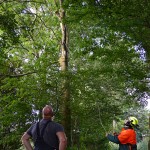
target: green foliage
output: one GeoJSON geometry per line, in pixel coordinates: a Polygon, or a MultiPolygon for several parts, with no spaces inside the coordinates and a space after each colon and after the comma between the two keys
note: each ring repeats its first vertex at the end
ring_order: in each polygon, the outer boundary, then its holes
{"type": "MultiPolygon", "coordinates": [[[[129,111],[129,108],[139,108],[139,104],[145,106],[145,100],[142,94],[149,90],[144,79],[147,79],[147,63],[140,59],[140,55],[135,50],[135,46],[139,41],[139,35],[137,31],[141,29],[142,24],[138,24],[137,19],[129,20],[129,11],[125,8],[129,7],[133,17],[139,5],[135,5],[133,9],[127,4],[122,1],[118,6],[118,2],[94,1],[66,1],[62,4],[66,12],[66,19],[64,20],[69,30],[69,65],[67,73],[61,73],[58,62],[61,43],[61,36],[58,17],[59,5],[56,0],[56,4],[50,0],[48,1],[2,1],[0,9],[0,20],[2,20],[0,24],[0,46],[1,50],[0,61],[0,76],[0,124],[2,128],[0,130],[0,147],[4,150],[17,149],[21,146],[20,137],[27,128],[41,117],[41,109],[46,104],[52,104],[56,114],[56,121],[60,122],[62,118],[60,110],[62,102],[61,102],[63,90],[62,85],[64,78],[68,79],[70,91],[70,102],[72,125],[71,123],[72,145],[73,149],[81,148],[82,149],[107,149],[109,145],[105,137],[105,132],[112,129],[112,121],[115,119],[123,119],[126,117],[124,112],[129,111]],[[130,30],[133,29],[137,36],[135,36],[130,30]],[[122,6],[120,10],[119,6],[122,6]]],[[[143,124],[141,131],[143,133],[148,130],[145,122],[147,118],[143,121],[139,121],[143,124]]],[[[140,119],[144,117],[141,113],[131,112],[140,119]]],[[[143,15],[146,16],[149,5],[143,15]]],[[[144,33],[147,31],[144,26],[144,33]]],[[[146,38],[142,38],[142,42],[146,38]]]]}
{"type": "Polygon", "coordinates": [[[138,149],[143,150],[148,150],[148,141],[149,139],[148,138],[144,138],[143,141],[142,140],[139,144],[138,142],[138,149]]]}

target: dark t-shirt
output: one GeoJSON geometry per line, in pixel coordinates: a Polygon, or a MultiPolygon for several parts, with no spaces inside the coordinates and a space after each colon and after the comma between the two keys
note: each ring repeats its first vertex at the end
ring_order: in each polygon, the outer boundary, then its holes
{"type": "MultiPolygon", "coordinates": [[[[55,122],[51,121],[50,121],[45,129],[44,133],[43,138],[46,143],[52,147],[54,147],[58,149],[59,145],[59,141],[57,136],[56,133],[59,132],[64,132],[64,130],[63,126],[55,122]]],[[[27,135],[28,133],[32,138],[35,143],[37,136],[37,123],[33,124],[27,131],[27,135]]],[[[44,125],[48,120],[42,119],[39,124],[39,130],[41,131],[44,125]]]]}

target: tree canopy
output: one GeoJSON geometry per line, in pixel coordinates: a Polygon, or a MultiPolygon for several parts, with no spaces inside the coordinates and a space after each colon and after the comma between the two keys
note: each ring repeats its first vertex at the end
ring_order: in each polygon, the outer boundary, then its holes
{"type": "MultiPolygon", "coordinates": [[[[0,147],[4,150],[17,149],[21,146],[20,137],[30,125],[41,118],[41,109],[46,104],[51,104],[54,108],[56,116],[55,120],[64,124],[69,141],[69,147],[85,147],[88,149],[102,147],[105,149],[107,145],[105,138],[105,132],[112,129],[112,121],[125,118],[129,115],[134,115],[148,128],[144,122],[147,118],[143,115],[145,119],[142,120],[141,115],[130,110],[134,110],[143,109],[147,104],[147,100],[149,96],[149,44],[150,26],[149,17],[150,5],[148,1],[139,2],[139,0],[125,1],[112,1],[97,0],[93,1],[89,0],[80,1],[76,0],[65,1],[61,0],[36,0],[32,1],[22,0],[5,0],[0,2],[0,67],[0,123],[1,127],[0,132],[0,147]],[[66,65],[64,70],[63,65],[66,65]]],[[[140,131],[144,132],[145,128],[140,131]]]]}

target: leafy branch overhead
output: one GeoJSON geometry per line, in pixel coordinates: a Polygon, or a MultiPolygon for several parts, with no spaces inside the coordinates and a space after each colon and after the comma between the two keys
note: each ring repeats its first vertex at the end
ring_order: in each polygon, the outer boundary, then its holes
{"type": "Polygon", "coordinates": [[[134,0],[129,2],[123,1],[86,0],[82,1],[76,0],[65,1],[61,0],[32,0],[34,1],[23,0],[19,1],[15,0],[4,0],[0,2],[0,78],[0,124],[2,128],[0,130],[0,145],[1,149],[16,149],[20,148],[21,144],[19,140],[23,132],[33,123],[41,118],[41,109],[45,104],[49,104],[53,105],[56,116],[55,121],[63,123],[67,134],[70,147],[85,149],[98,149],[100,148],[107,149],[109,142],[104,140],[106,130],[112,130],[112,120],[121,120],[128,115],[134,114],[144,126],[146,129],[141,129],[142,134],[147,132],[146,119],[147,113],[144,108],[147,104],[149,97],[149,44],[150,26],[149,17],[150,5],[145,1],[134,0]],[[138,114],[134,113],[141,110],[138,114]]]}

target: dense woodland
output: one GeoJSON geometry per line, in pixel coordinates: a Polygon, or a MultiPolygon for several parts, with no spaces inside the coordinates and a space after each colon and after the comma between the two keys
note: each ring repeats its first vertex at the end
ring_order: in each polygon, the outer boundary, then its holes
{"type": "Polygon", "coordinates": [[[31,124],[41,119],[41,108],[47,104],[51,104],[55,112],[55,121],[63,124],[68,138],[68,149],[74,150],[78,149],[85,150],[97,149],[108,150],[112,150],[105,136],[106,131],[114,131],[113,121],[117,122],[115,129],[119,130],[122,125],[125,118],[132,115],[138,118],[140,127],[139,132],[143,135],[148,134],[148,112],[145,108],[150,94],[150,60],[150,2],[146,0],[53,0],[0,0],[0,150],[18,150],[21,146],[20,139],[22,135],[31,124]]]}

